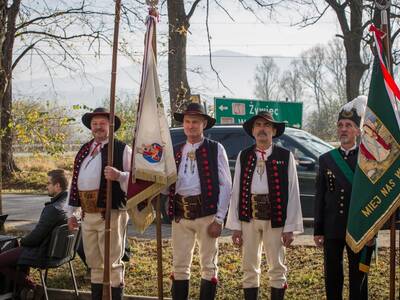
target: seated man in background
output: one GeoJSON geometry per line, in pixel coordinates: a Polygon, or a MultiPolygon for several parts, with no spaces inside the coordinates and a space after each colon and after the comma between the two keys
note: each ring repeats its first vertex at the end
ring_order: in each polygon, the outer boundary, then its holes
{"type": "Polygon", "coordinates": [[[51,233],[54,228],[60,225],[67,223],[67,216],[63,209],[67,196],[68,181],[65,174],[64,170],[60,169],[56,169],[47,173],[48,177],[47,188],[49,197],[52,197],[50,202],[45,203],[45,206],[42,211],[38,222],[34,229],[20,240],[20,246],[16,248],[11,249],[0,254],[0,272],[4,274],[7,278],[13,278],[25,293],[29,289],[35,290],[35,283],[29,277],[29,270],[27,269],[17,272],[16,269],[17,263],[28,265],[34,261],[46,259],[47,250],[51,237],[51,233]]]}

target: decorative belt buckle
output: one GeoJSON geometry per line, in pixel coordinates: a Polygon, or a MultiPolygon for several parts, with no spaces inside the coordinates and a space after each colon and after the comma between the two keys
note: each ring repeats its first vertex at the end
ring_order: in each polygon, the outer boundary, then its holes
{"type": "Polygon", "coordinates": [[[257,204],[255,199],[255,195],[253,195],[251,196],[251,200],[252,214],[253,218],[257,218],[258,213],[257,204]]]}
{"type": "Polygon", "coordinates": [[[189,205],[185,200],[185,197],[182,196],[181,198],[183,213],[183,215],[185,219],[189,219],[189,216],[190,210],[188,209],[189,205]]]}

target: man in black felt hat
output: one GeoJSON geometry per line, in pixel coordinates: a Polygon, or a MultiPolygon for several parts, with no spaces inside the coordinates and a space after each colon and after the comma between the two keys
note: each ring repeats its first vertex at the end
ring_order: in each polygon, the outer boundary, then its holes
{"type": "Polygon", "coordinates": [[[238,156],[236,163],[232,194],[226,227],[233,230],[232,241],[237,246],[242,246],[242,260],[244,299],[249,300],[258,300],[260,281],[260,268],[263,245],[269,267],[268,274],[271,287],[271,300],[277,300],[284,299],[284,294],[287,287],[286,279],[285,252],[285,247],[289,247],[294,239],[294,232],[299,233],[303,232],[303,223],[300,202],[298,181],[295,161],[292,152],[273,143],[273,138],[282,135],[285,129],[285,123],[275,121],[269,112],[262,111],[245,122],[242,128],[255,140],[255,144],[241,151],[238,156]]]}
{"type": "Polygon", "coordinates": [[[199,243],[199,248],[201,271],[200,300],[213,300],[216,294],[217,276],[218,236],[220,236],[229,203],[231,188],[231,178],[227,156],[224,147],[219,143],[204,137],[203,131],[212,127],[215,123],[215,119],[206,114],[202,105],[198,103],[190,103],[183,112],[174,114],[175,120],[183,123],[184,132],[187,138],[186,142],[175,146],[174,151],[178,174],[176,184],[170,187],[169,208],[169,214],[172,220],[173,272],[171,277],[172,281],[172,296],[174,300],[184,300],[188,298],[190,270],[195,242],[199,243]]]}
{"type": "MultiPolygon", "coordinates": [[[[104,267],[104,239],[105,223],[104,216],[106,204],[107,180],[112,180],[111,240],[109,244],[113,245],[110,250],[112,299],[122,299],[124,283],[124,266],[121,260],[124,253],[125,235],[128,216],[126,209],[126,193],[131,165],[131,148],[121,141],[114,139],[114,155],[113,160],[114,166],[106,166],[107,162],[109,127],[109,112],[104,108],[96,108],[93,112],[84,114],[82,118],[83,124],[92,131],[93,139],[82,146],[75,158],[73,174],[67,210],[69,226],[71,230],[78,228],[77,217],[82,210],[82,233],[84,249],[87,263],[91,270],[91,281],[92,299],[102,299],[102,287],[104,267]]],[[[115,131],[122,125],[120,119],[115,115],[115,131]]]]}

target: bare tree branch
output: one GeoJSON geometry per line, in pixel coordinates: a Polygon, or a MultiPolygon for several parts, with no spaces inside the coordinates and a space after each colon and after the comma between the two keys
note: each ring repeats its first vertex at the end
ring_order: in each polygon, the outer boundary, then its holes
{"type": "Polygon", "coordinates": [[[189,11],[189,12],[186,17],[187,17],[187,20],[191,20],[190,19],[194,13],[195,10],[197,6],[201,0],[196,0],[192,5],[190,10],[189,11]]]}
{"type": "Polygon", "coordinates": [[[210,66],[214,73],[216,74],[218,82],[220,82],[225,89],[232,93],[232,90],[227,87],[221,78],[218,71],[214,68],[212,60],[211,42],[211,38],[209,28],[209,0],[207,0],[206,3],[207,3],[206,8],[206,25],[208,42],[209,58],[209,60],[210,66]]]}
{"type": "Polygon", "coordinates": [[[229,13],[227,9],[218,2],[218,0],[214,0],[218,7],[220,7],[225,13],[232,21],[235,21],[231,14],[229,13]]]}

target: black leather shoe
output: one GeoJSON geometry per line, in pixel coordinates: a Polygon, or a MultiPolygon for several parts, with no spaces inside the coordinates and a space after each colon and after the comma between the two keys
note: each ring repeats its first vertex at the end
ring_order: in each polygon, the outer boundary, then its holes
{"type": "Polygon", "coordinates": [[[200,300],[214,300],[215,298],[216,292],[216,288],[217,284],[211,281],[203,279],[201,279],[200,292],[200,300]]]}
{"type": "Polygon", "coordinates": [[[174,300],[188,300],[189,284],[189,280],[173,280],[172,282],[172,286],[171,290],[172,298],[174,300]]]}
{"type": "Polygon", "coordinates": [[[271,300],[282,300],[284,299],[285,289],[286,288],[275,288],[271,287],[271,300]]]}
{"type": "Polygon", "coordinates": [[[121,300],[123,299],[124,289],[123,287],[112,287],[112,300],[121,300]]]}
{"type": "Polygon", "coordinates": [[[92,300],[102,300],[103,286],[102,284],[92,283],[91,284],[91,294],[92,300]]]}
{"type": "Polygon", "coordinates": [[[256,300],[258,299],[258,295],[259,289],[258,287],[254,288],[244,288],[244,299],[247,300],[256,300]]]}

